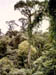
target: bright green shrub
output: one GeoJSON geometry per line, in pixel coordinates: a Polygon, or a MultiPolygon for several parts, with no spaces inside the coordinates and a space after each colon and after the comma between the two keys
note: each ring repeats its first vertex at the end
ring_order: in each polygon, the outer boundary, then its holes
{"type": "MultiPolygon", "coordinates": [[[[20,43],[18,47],[20,51],[25,53],[28,54],[29,46],[29,45],[28,41],[22,41],[24,42],[20,43]]],[[[31,54],[33,55],[37,52],[35,46],[34,48],[31,44],[30,49],[31,47],[31,54]]]]}

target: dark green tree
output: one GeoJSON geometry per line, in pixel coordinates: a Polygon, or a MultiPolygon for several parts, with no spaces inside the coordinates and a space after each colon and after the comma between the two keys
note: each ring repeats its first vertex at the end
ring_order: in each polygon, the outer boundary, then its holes
{"type": "Polygon", "coordinates": [[[50,28],[49,28],[51,36],[53,43],[53,44],[56,49],[56,0],[49,0],[48,6],[49,10],[50,18],[50,28]]]}

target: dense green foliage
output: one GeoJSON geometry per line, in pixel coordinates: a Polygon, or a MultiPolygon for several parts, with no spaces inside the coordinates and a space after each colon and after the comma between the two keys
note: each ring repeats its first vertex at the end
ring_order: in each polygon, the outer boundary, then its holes
{"type": "Polygon", "coordinates": [[[0,70],[0,74],[2,75],[6,74],[4,75],[19,75],[17,74],[22,75],[49,75],[53,74],[51,75],[56,75],[56,58],[55,60],[56,56],[56,51],[53,47],[53,46],[52,42],[50,38],[50,34],[49,33],[45,33],[41,34],[42,33],[38,32],[35,34],[33,34],[32,39],[33,46],[32,44],[31,49],[31,70],[29,67],[27,62],[28,50],[29,43],[27,42],[28,40],[27,41],[28,37],[26,35],[26,34],[19,32],[16,34],[18,35],[22,34],[21,35],[19,38],[17,38],[18,36],[14,36],[14,38],[11,38],[9,35],[1,36],[0,41],[0,58],[1,56],[0,61],[0,67],[1,65],[0,70]],[[14,44],[12,40],[15,40],[17,39],[16,38],[18,39],[16,40],[19,40],[22,40],[17,43],[15,42],[18,42],[17,41],[15,41],[14,44]],[[14,47],[15,45],[15,43],[19,47],[14,47]],[[11,43],[14,45],[10,45],[10,41],[11,43]],[[24,36],[24,37],[21,36],[25,35],[24,36]],[[23,40],[20,39],[24,39],[25,40],[23,40]],[[26,39],[25,39],[23,38],[27,38],[26,39]]]}

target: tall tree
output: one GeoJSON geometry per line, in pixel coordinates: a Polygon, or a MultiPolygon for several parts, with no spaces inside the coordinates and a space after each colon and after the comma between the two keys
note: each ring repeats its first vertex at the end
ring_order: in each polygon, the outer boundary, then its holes
{"type": "MultiPolygon", "coordinates": [[[[40,23],[42,20],[44,15],[45,15],[46,10],[45,9],[46,9],[45,3],[46,4],[46,1],[43,2],[40,2],[36,0],[32,0],[30,1],[30,0],[26,0],[26,2],[25,2],[21,0],[15,4],[14,6],[15,9],[18,9],[26,17],[26,23],[23,23],[23,27],[27,29],[27,32],[28,32],[28,37],[29,37],[29,40],[28,40],[30,44],[29,44],[28,63],[30,65],[30,62],[31,62],[31,50],[30,50],[30,45],[32,44],[31,39],[32,39],[32,31],[33,31],[33,29],[35,26],[37,26],[37,28],[39,27],[40,23]],[[34,17],[32,22],[32,17],[34,17]],[[37,6],[37,9],[36,9],[37,6]],[[26,27],[25,27],[26,26],[26,27]]],[[[23,19],[21,18],[22,23],[24,21],[22,21],[23,19]]],[[[25,18],[24,18],[25,19],[25,18]]]]}

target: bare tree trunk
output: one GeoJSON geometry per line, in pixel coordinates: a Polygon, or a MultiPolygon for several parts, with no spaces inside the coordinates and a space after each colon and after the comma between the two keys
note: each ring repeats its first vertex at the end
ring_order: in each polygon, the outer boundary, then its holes
{"type": "Polygon", "coordinates": [[[31,65],[31,45],[29,43],[28,54],[28,64],[30,68],[31,65]]]}
{"type": "Polygon", "coordinates": [[[29,37],[28,41],[29,45],[28,50],[28,64],[31,69],[31,46],[32,42],[31,44],[32,38],[31,40],[32,36],[32,31],[31,30],[27,33],[29,33],[29,37]]]}

